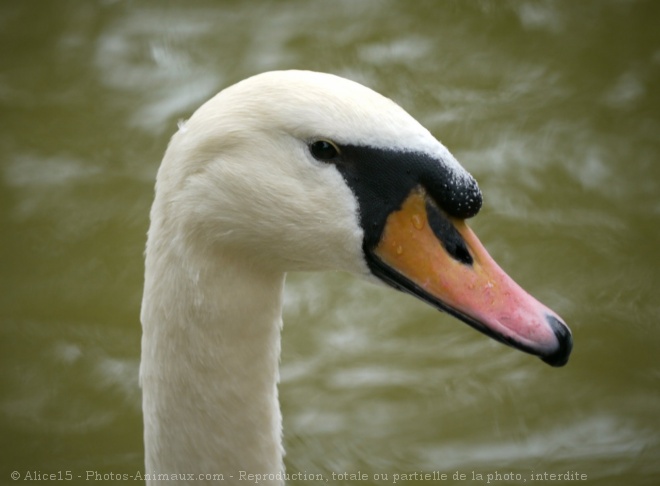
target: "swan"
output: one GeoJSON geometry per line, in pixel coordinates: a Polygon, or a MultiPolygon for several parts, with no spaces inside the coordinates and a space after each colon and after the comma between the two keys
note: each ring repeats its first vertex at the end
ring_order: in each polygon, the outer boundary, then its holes
{"type": "Polygon", "coordinates": [[[464,221],[479,212],[483,197],[475,180],[436,138],[396,103],[360,84],[331,74],[291,70],[259,74],[230,86],[202,105],[172,137],[158,171],[145,253],[145,279],[141,315],[142,331],[140,377],[143,397],[145,472],[151,484],[167,478],[168,484],[222,480],[231,484],[258,477],[261,484],[283,484],[284,478],[281,418],[277,391],[284,282],[286,271],[341,270],[407,292],[508,345],[537,356],[554,367],[566,364],[572,347],[571,332],[559,316],[526,293],[499,268],[464,221]]]}

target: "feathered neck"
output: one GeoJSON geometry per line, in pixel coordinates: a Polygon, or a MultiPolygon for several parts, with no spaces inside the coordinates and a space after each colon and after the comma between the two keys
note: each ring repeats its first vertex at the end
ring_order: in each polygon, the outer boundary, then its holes
{"type": "Polygon", "coordinates": [[[140,376],[143,393],[144,435],[147,474],[222,474],[225,480],[238,478],[241,471],[264,474],[282,472],[281,419],[277,393],[282,301],[285,274],[254,267],[239,254],[216,251],[211,255],[193,254],[194,249],[177,247],[181,235],[169,234],[166,226],[153,217],[146,254],[145,287],[142,315],[143,332],[140,376]]]}

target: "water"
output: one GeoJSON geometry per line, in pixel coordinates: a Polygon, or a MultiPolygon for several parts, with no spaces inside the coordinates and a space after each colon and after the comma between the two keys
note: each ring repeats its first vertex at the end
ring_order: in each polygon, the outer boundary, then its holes
{"type": "Polygon", "coordinates": [[[142,254],[155,172],[177,121],[223,87],[258,71],[293,67],[329,71],[360,81],[397,100],[444,142],[478,180],[486,198],[483,211],[470,223],[498,262],[528,290],[563,316],[574,331],[575,351],[567,368],[551,369],[538,360],[502,346],[409,297],[338,274],[288,276],[281,383],[287,471],[326,475],[361,472],[369,477],[359,484],[392,484],[396,473],[416,482],[413,472],[448,473],[444,484],[485,484],[490,473],[508,474],[498,484],[519,484],[533,474],[578,472],[597,485],[652,485],[660,478],[658,245],[660,238],[660,40],[658,4],[649,1],[537,2],[369,2],[153,2],[4,2],[0,7],[0,366],[0,484],[10,483],[10,473],[72,471],[76,483],[84,482],[88,472],[134,474],[144,467],[138,382],[142,254]]]}

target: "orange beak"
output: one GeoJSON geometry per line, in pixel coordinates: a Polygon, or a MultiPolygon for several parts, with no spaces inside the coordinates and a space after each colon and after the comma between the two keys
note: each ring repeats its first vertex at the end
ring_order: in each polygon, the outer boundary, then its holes
{"type": "Polygon", "coordinates": [[[450,217],[443,212],[419,186],[412,191],[399,209],[388,216],[380,241],[370,254],[372,267],[377,275],[395,287],[408,292],[451,314],[497,340],[521,350],[538,356],[552,366],[563,366],[568,360],[572,347],[572,334],[559,316],[528,294],[499,267],[464,221],[450,217]]]}

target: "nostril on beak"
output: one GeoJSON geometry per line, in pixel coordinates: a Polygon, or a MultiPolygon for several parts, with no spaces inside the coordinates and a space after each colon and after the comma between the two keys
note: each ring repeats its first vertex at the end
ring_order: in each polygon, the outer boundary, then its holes
{"type": "Polygon", "coordinates": [[[573,346],[572,334],[567,325],[555,316],[550,315],[546,315],[546,319],[554,333],[558,343],[557,349],[551,354],[540,359],[552,366],[558,367],[563,366],[567,363],[573,346]]]}

